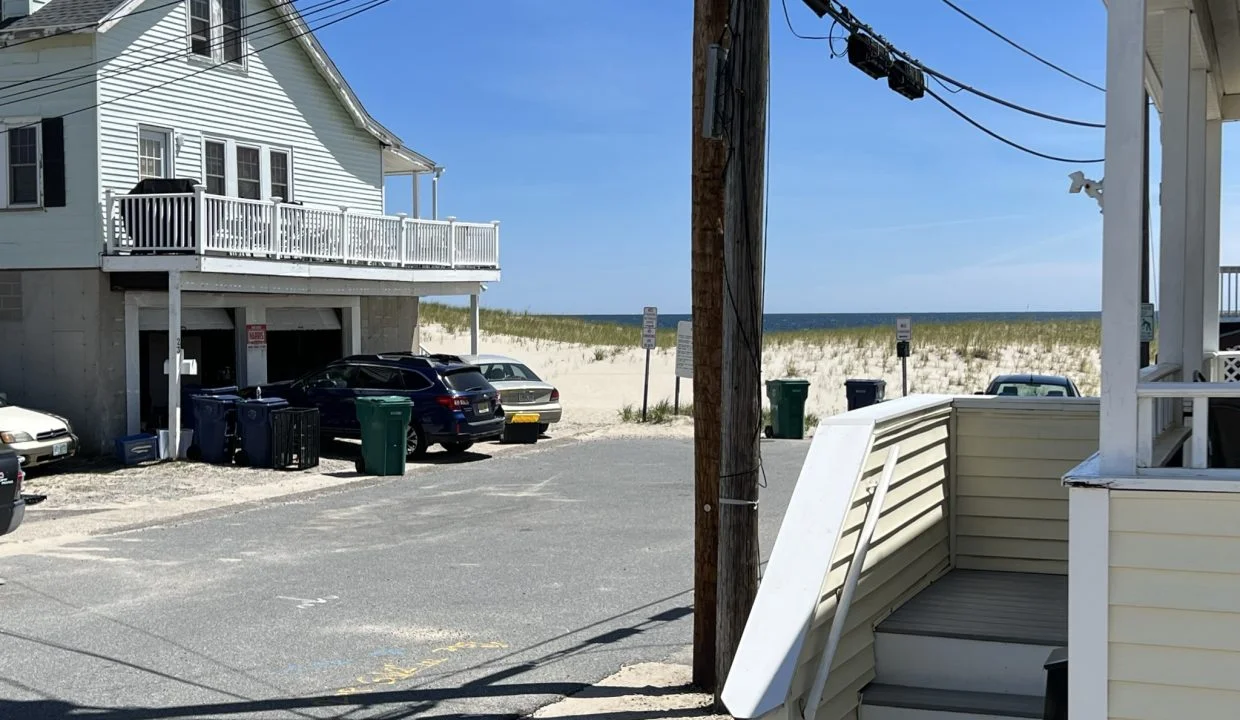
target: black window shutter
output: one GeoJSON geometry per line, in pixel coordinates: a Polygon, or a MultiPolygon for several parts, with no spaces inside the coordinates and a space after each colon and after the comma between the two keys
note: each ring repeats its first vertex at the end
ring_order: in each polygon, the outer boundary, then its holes
{"type": "Polygon", "coordinates": [[[65,150],[64,145],[64,122],[62,117],[42,119],[42,147],[44,207],[66,207],[65,150]]]}

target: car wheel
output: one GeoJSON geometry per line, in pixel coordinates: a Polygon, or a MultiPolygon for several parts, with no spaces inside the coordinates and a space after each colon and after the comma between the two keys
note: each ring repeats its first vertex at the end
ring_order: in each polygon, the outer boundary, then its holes
{"type": "Polygon", "coordinates": [[[365,461],[363,457],[359,455],[355,460],[355,469],[358,474],[366,474],[366,466],[365,461]]]}
{"type": "Polygon", "coordinates": [[[539,423],[539,433],[544,436],[548,431],[550,427],[550,423],[539,423]]]}
{"type": "Polygon", "coordinates": [[[423,457],[429,448],[421,429],[417,425],[411,424],[407,432],[407,457],[415,459],[423,457]]]}
{"type": "Polygon", "coordinates": [[[463,453],[472,447],[474,443],[471,441],[465,441],[461,442],[449,442],[441,444],[449,455],[458,455],[463,453]]]}

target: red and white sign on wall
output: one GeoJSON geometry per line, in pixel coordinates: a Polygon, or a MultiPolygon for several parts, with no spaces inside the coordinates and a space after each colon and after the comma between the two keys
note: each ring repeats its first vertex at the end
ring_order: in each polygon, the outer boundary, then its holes
{"type": "Polygon", "coordinates": [[[247,324],[246,327],[248,347],[265,347],[267,344],[267,324],[247,324]]]}

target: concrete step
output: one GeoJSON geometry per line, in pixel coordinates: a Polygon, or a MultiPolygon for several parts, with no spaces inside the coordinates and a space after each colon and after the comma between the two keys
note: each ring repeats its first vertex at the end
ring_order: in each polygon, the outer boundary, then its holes
{"type": "Polygon", "coordinates": [[[882,684],[973,692],[988,692],[1041,697],[1045,693],[1046,675],[1044,664],[1054,648],[1048,646],[878,632],[875,639],[876,677],[882,684]]]}
{"type": "Polygon", "coordinates": [[[1041,696],[948,690],[873,683],[862,692],[861,720],[1010,720],[1014,718],[1041,718],[1044,709],[1041,696]]]}

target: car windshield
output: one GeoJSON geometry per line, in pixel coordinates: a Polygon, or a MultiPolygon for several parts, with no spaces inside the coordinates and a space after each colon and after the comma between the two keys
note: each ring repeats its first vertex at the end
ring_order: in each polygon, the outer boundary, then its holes
{"type": "Polygon", "coordinates": [[[993,389],[992,394],[1003,396],[1038,397],[1064,397],[1072,394],[1065,385],[1037,383],[1003,382],[993,389]]]}
{"type": "Polygon", "coordinates": [[[443,378],[446,385],[453,390],[460,392],[485,391],[492,388],[484,377],[477,369],[469,368],[444,373],[443,378]]]}
{"type": "Polygon", "coordinates": [[[519,363],[502,362],[504,363],[480,363],[480,369],[484,377],[490,382],[503,381],[524,381],[541,382],[540,378],[528,367],[519,363]]]}

